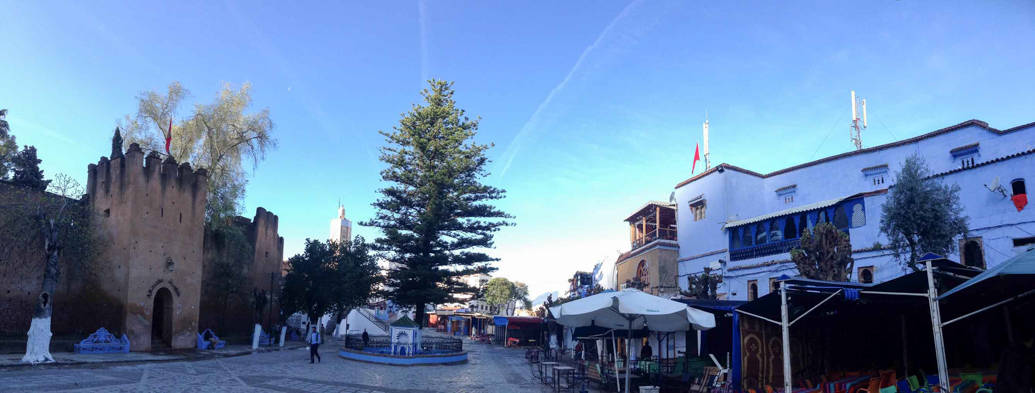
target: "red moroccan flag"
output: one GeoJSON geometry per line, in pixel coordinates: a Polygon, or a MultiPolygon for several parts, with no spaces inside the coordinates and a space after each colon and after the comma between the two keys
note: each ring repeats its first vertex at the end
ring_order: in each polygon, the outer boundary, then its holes
{"type": "Polygon", "coordinates": [[[693,174],[695,170],[696,162],[700,159],[699,150],[699,146],[695,144],[695,151],[692,166],[692,174],[693,174]]]}
{"type": "Polygon", "coordinates": [[[167,133],[165,136],[165,149],[167,153],[167,155],[171,155],[170,151],[170,147],[172,134],[172,119],[170,119],[167,133]]]}
{"type": "Polygon", "coordinates": [[[1018,212],[1022,211],[1028,202],[1026,194],[1015,194],[1011,198],[1018,212]]]}

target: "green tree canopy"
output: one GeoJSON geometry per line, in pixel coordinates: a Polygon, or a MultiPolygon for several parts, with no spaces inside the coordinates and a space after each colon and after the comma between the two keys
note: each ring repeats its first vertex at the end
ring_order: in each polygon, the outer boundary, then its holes
{"type": "Polygon", "coordinates": [[[921,157],[915,155],[906,159],[896,177],[895,183],[891,187],[886,201],[882,208],[880,230],[888,239],[890,248],[899,262],[915,270],[919,269],[918,260],[923,253],[930,252],[947,256],[956,250],[955,237],[961,235],[965,235],[967,230],[967,218],[961,215],[962,209],[958,193],[960,188],[956,185],[947,185],[930,178],[930,172],[925,162],[921,157]]]}
{"type": "Polygon", "coordinates": [[[708,299],[713,300],[717,299],[717,295],[718,283],[721,282],[721,277],[712,273],[712,269],[706,266],[701,274],[687,276],[688,286],[686,291],[680,291],[682,295],[699,299],[708,299]]]}
{"type": "Polygon", "coordinates": [[[528,296],[528,289],[526,284],[519,282],[513,282],[505,278],[498,277],[492,279],[486,284],[484,298],[486,302],[492,305],[506,305],[513,301],[518,301],[526,309],[531,308],[531,302],[528,296]]]}
{"type": "Polygon", "coordinates": [[[488,175],[486,151],[490,146],[473,142],[479,121],[469,119],[454,101],[452,83],[433,79],[422,93],[424,105],[414,105],[391,132],[380,131],[388,144],[381,148],[381,160],[388,165],[380,174],[387,186],[379,190],[381,196],[373,205],[377,211],[375,217],[362,224],[381,228],[384,235],[375,242],[379,250],[386,252],[385,258],[400,267],[389,272],[387,286],[393,290],[387,295],[398,304],[414,305],[418,322],[422,324],[426,305],[442,303],[454,300],[453,294],[474,293],[475,289],[457,279],[463,276],[495,270],[490,263],[498,260],[483,251],[493,246],[493,236],[511,217],[487,202],[504,198],[504,191],[480,182],[488,175]]]}
{"type": "Polygon", "coordinates": [[[11,162],[17,152],[17,144],[14,136],[10,132],[10,128],[9,124],[6,120],[7,109],[0,109],[0,180],[7,180],[12,164],[11,162]]]}
{"type": "Polygon", "coordinates": [[[289,315],[298,311],[305,312],[312,322],[329,312],[342,311],[365,304],[374,292],[375,288],[381,281],[376,262],[376,256],[370,252],[370,245],[358,236],[354,241],[343,243],[332,242],[328,243],[307,239],[304,252],[289,259],[289,271],[285,277],[280,299],[284,314],[289,315]]]}
{"type": "Polygon", "coordinates": [[[800,274],[806,278],[830,281],[849,281],[854,264],[849,236],[828,222],[821,222],[811,231],[806,230],[801,236],[799,247],[791,251],[791,257],[800,274]]]}
{"type": "Polygon", "coordinates": [[[50,182],[44,178],[43,170],[38,167],[42,160],[37,158],[37,152],[35,146],[24,146],[21,151],[17,152],[11,161],[11,165],[13,169],[13,176],[11,180],[13,184],[19,185],[42,191],[46,190],[50,182]]]}
{"type": "Polygon", "coordinates": [[[377,255],[372,249],[372,245],[358,235],[354,240],[341,243],[333,242],[328,245],[334,255],[333,266],[338,278],[330,311],[347,315],[350,310],[366,305],[379,286],[383,281],[383,276],[377,263],[377,255]]]}
{"type": "Polygon", "coordinates": [[[171,137],[170,153],[178,162],[189,162],[196,167],[205,168],[208,172],[208,193],[206,217],[209,222],[225,220],[239,214],[240,204],[244,197],[247,180],[246,162],[250,161],[253,169],[265,158],[265,153],[276,146],[276,141],[272,135],[273,124],[266,108],[254,113],[246,113],[252,103],[250,83],[243,84],[239,90],[235,90],[228,84],[224,84],[218,97],[211,104],[197,104],[185,117],[178,117],[179,106],[190,93],[178,83],[172,82],[164,94],[152,91],[144,92],[137,97],[138,109],[135,116],[127,116],[119,123],[127,142],[139,144],[146,149],[165,153],[165,136],[171,137]]]}

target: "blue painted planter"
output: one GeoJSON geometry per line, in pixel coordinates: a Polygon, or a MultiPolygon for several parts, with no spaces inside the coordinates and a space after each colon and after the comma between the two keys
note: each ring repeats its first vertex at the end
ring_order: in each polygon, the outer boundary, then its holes
{"type": "Polygon", "coordinates": [[[339,356],[351,360],[382,364],[403,366],[420,365],[445,365],[466,363],[468,359],[468,352],[465,351],[456,353],[430,354],[419,354],[415,356],[401,356],[375,352],[361,351],[343,348],[339,350],[339,356]]]}

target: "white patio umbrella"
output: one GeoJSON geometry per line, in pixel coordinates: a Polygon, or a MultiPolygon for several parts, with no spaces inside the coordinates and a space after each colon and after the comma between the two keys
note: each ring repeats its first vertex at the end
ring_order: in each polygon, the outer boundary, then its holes
{"type": "MultiPolygon", "coordinates": [[[[631,340],[631,331],[645,328],[652,331],[665,332],[687,331],[691,329],[706,330],[715,327],[714,316],[710,313],[692,308],[682,303],[651,295],[635,289],[625,289],[621,291],[600,293],[549,308],[558,324],[569,327],[596,326],[606,328],[628,330],[627,336],[631,340]]],[[[627,355],[625,379],[625,392],[629,393],[630,345],[627,339],[627,355]]]]}

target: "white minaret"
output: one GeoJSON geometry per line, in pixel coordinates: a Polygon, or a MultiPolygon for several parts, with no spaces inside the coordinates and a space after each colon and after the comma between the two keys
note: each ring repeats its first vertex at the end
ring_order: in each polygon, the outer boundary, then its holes
{"type": "Polygon", "coordinates": [[[330,221],[330,231],[329,240],[336,242],[348,241],[352,239],[351,232],[351,221],[345,218],[345,208],[340,203],[338,210],[338,216],[330,221]]]}
{"type": "Polygon", "coordinates": [[[710,159],[709,148],[709,124],[708,117],[706,111],[706,119],[703,125],[703,157],[706,171],[710,168],[710,159]]]}

